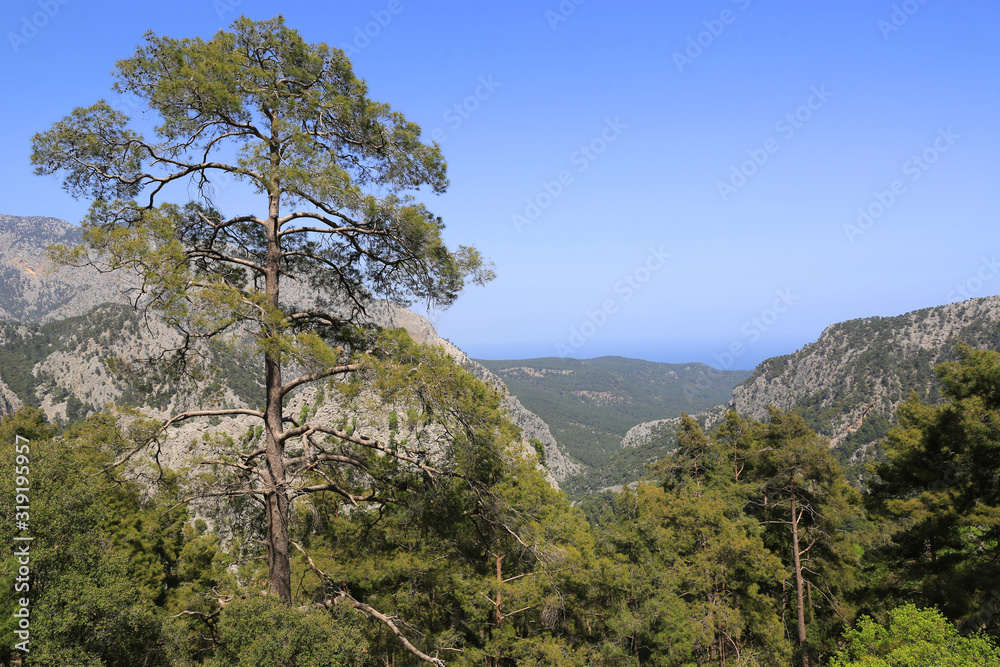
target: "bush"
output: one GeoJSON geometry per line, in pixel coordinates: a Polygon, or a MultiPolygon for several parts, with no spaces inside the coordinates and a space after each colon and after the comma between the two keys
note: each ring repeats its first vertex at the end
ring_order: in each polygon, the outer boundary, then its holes
{"type": "Polygon", "coordinates": [[[868,617],[862,617],[855,629],[847,631],[844,636],[848,643],[844,649],[836,654],[829,667],[926,667],[932,665],[936,667],[977,667],[1000,664],[1000,649],[984,636],[962,637],[941,613],[934,608],[920,609],[911,604],[890,611],[888,627],[884,627],[868,617]]]}

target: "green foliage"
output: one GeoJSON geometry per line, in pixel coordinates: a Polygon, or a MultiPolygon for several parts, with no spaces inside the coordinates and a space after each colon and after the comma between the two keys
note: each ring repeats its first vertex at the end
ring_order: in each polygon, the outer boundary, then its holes
{"type": "Polygon", "coordinates": [[[219,617],[217,630],[219,638],[215,655],[203,663],[204,667],[337,667],[345,665],[361,667],[377,664],[361,629],[370,624],[359,612],[343,607],[328,611],[324,609],[289,608],[273,596],[258,596],[233,601],[224,608],[219,617]]]}
{"type": "MultiPolygon", "coordinates": [[[[269,320],[274,313],[254,310],[263,303],[241,298],[253,290],[243,269],[262,279],[269,241],[264,227],[284,228],[280,264],[326,297],[332,288],[342,297],[384,296],[398,302],[425,297],[446,306],[455,299],[469,277],[479,283],[493,276],[473,247],[448,251],[441,237],[442,222],[409,194],[423,186],[440,193],[447,187],[446,168],[438,146],[420,142],[421,129],[387,104],[372,100],[343,52],[323,44],[309,44],[280,17],[257,22],[242,18],[209,40],[171,38],[150,33],[132,56],[115,64],[116,92],[134,95],[159,122],[151,139],[128,127],[131,119],[102,102],[79,108],[33,139],[32,160],[39,174],[62,173],[67,192],[94,202],[84,230],[90,247],[106,251],[105,261],[139,271],[152,288],[150,295],[168,320],[185,320],[224,329],[244,318],[269,320]],[[224,178],[248,184],[261,194],[261,218],[239,216],[228,221],[210,206],[210,185],[224,178]],[[201,200],[178,206],[157,203],[162,185],[196,175],[201,200]],[[302,214],[278,221],[267,217],[282,206],[303,206],[302,214]],[[199,293],[208,301],[200,307],[183,299],[199,293]],[[189,272],[203,277],[195,285],[185,278],[189,272]],[[309,218],[320,227],[295,226],[309,218]],[[133,201],[152,194],[149,203],[133,201]],[[211,323],[204,308],[214,311],[211,323]]],[[[83,254],[63,253],[63,261],[85,261],[83,254]]]]}
{"type": "Polygon", "coordinates": [[[984,630],[994,637],[1000,636],[996,590],[1000,589],[1000,577],[995,558],[1000,536],[1000,494],[996,483],[1000,462],[1000,353],[961,346],[958,350],[960,361],[942,364],[938,369],[947,403],[935,406],[923,404],[915,395],[899,408],[899,425],[891,431],[885,445],[888,461],[876,469],[879,480],[873,489],[869,505],[882,524],[885,539],[876,553],[882,571],[878,597],[886,601],[912,601],[937,606],[965,631],[984,630]]]}
{"type": "MultiPolygon", "coordinates": [[[[860,448],[882,439],[895,419],[888,406],[901,402],[914,390],[921,399],[934,403],[941,402],[941,382],[934,371],[935,363],[958,360],[953,346],[963,340],[980,349],[1000,349],[1000,335],[989,317],[968,318],[961,312],[944,313],[940,306],[893,317],[876,317],[853,320],[832,325],[820,340],[793,354],[767,360],[754,371],[746,383],[762,380],[769,383],[783,374],[794,375],[800,372],[808,376],[817,361],[836,370],[824,377],[815,391],[797,398],[788,409],[798,411],[808,427],[828,437],[844,428],[846,415],[867,412],[860,428],[837,444],[842,463],[860,448]],[[900,344],[900,332],[915,333],[921,337],[935,334],[931,323],[936,316],[962,326],[956,334],[930,348],[900,344]],[[874,410],[865,410],[870,405],[876,406],[874,410]]],[[[867,481],[867,473],[860,468],[851,472],[852,481],[860,485],[867,481]]],[[[877,446],[867,451],[868,457],[878,460],[882,456],[877,446]]]]}
{"type": "Polygon", "coordinates": [[[562,481],[559,486],[571,498],[580,502],[587,502],[588,496],[617,485],[627,485],[647,476],[647,466],[668,457],[676,447],[676,435],[672,427],[665,425],[654,430],[653,434],[649,441],[634,447],[621,448],[599,467],[591,469],[562,481]]]}
{"type": "Polygon", "coordinates": [[[940,612],[934,609],[919,609],[912,604],[893,609],[889,612],[887,625],[883,626],[866,616],[861,618],[854,629],[846,631],[844,636],[847,646],[837,653],[830,663],[830,667],[924,667],[930,665],[938,667],[977,667],[1000,664],[1000,649],[984,636],[962,637],[940,612]]]}
{"type": "Polygon", "coordinates": [[[816,656],[832,649],[843,622],[853,618],[852,594],[858,587],[859,554],[858,543],[865,526],[859,493],[849,485],[825,441],[805,425],[803,419],[795,413],[783,413],[772,407],[769,411],[769,422],[759,430],[751,430],[754,453],[747,458],[748,468],[744,473],[750,492],[748,511],[765,527],[765,544],[780,556],[792,574],[794,585],[782,591],[783,605],[801,613],[799,624],[788,619],[788,633],[798,639],[799,650],[816,656]],[[803,602],[801,608],[796,598],[797,587],[801,587],[803,602]]]}
{"type": "MultiPolygon", "coordinates": [[[[181,334],[175,346],[136,362],[121,360],[120,373],[149,368],[174,381],[200,384],[207,392],[201,407],[214,408],[224,389],[204,362],[214,344],[263,361],[263,400],[249,402],[262,411],[242,411],[265,421],[264,448],[253,454],[234,452],[210,465],[229,467],[224,495],[251,495],[265,500],[267,556],[271,591],[289,603],[291,595],[288,532],[290,503],[297,495],[335,489],[353,499],[345,488],[370,487],[373,481],[394,480],[402,461],[429,475],[426,451],[405,454],[396,440],[387,445],[350,432],[331,432],[329,424],[313,423],[308,406],[296,417],[284,411],[289,395],[300,386],[371,366],[384,374],[392,364],[379,364],[382,349],[353,345],[351,326],[376,296],[404,306],[415,299],[446,308],[470,281],[481,284],[493,278],[492,270],[473,247],[446,248],[442,237],[443,223],[415,198],[423,187],[439,194],[447,188],[446,167],[438,145],[422,143],[420,128],[384,103],[373,101],[342,50],[308,43],[279,16],[261,22],[242,17],[210,39],[174,39],[149,32],[132,57],[116,62],[114,91],[135,97],[145,119],[158,120],[149,139],[131,126],[132,119],[102,101],[78,108],[33,139],[32,161],[38,175],[60,174],[69,194],[92,201],[82,229],[86,246],[51,250],[57,262],[131,272],[139,283],[131,295],[181,334]],[[214,185],[235,180],[257,196],[256,213],[227,217],[213,205],[214,185]],[[286,440],[301,435],[307,449],[314,434],[361,446],[359,455],[285,456],[286,440]],[[176,181],[193,183],[185,203],[168,202],[176,181]],[[318,484],[294,486],[307,469],[318,484]],[[303,373],[296,378],[282,378],[282,368],[303,373]]],[[[484,436],[468,424],[452,422],[449,445],[455,473],[480,482],[496,472],[490,458],[467,455],[465,445],[484,436]]],[[[396,392],[423,405],[424,426],[448,412],[428,398],[436,386],[400,387],[396,392]]],[[[166,394],[153,406],[179,408],[166,394]]],[[[238,389],[249,397],[256,383],[243,381],[238,389]]],[[[225,410],[197,410],[198,416],[219,417],[225,410]]],[[[437,377],[415,377],[414,383],[439,381],[437,377]]],[[[162,380],[157,389],[174,389],[162,380]]]]}
{"type": "MultiPolygon", "coordinates": [[[[313,497],[311,510],[301,515],[296,538],[307,547],[314,562],[327,576],[305,570],[301,594],[303,601],[320,601],[345,586],[353,596],[421,631],[410,636],[422,651],[460,665],[477,665],[494,659],[503,664],[585,664],[586,651],[576,642],[578,618],[590,612],[574,599],[582,591],[574,581],[594,543],[581,513],[569,507],[567,499],[550,488],[527,457],[508,451],[493,461],[501,466],[489,486],[471,485],[466,479],[414,477],[405,481],[415,492],[407,503],[390,503],[377,508],[356,508],[334,497],[313,497]]],[[[368,626],[369,652],[387,661],[406,659],[407,653],[383,626],[368,626]]],[[[472,439],[465,446],[486,455],[485,443],[472,439]]]]}
{"type": "Polygon", "coordinates": [[[0,323],[0,378],[28,405],[38,407],[39,391],[51,394],[57,403],[72,398],[74,418],[83,418],[93,407],[84,405],[64,387],[56,386],[49,375],[42,372],[35,375],[33,368],[51,354],[61,352],[76,355],[90,340],[100,347],[110,347],[116,335],[125,328],[136,325],[136,314],[126,307],[104,304],[83,315],[41,324],[0,323]]]}
{"type": "MultiPolygon", "coordinates": [[[[14,433],[29,438],[30,480],[30,589],[21,594],[30,598],[32,665],[185,665],[184,632],[166,621],[157,605],[182,596],[177,571],[194,578],[205,566],[188,562],[181,530],[183,517],[173,520],[161,518],[158,510],[143,503],[138,487],[96,474],[109,458],[108,424],[100,416],[72,428],[57,439],[38,411],[24,409],[0,421],[0,497],[13,498],[14,433]]],[[[5,590],[12,591],[17,562],[5,548],[0,579],[5,590]]],[[[9,502],[0,509],[4,516],[0,536],[6,545],[13,544],[13,506],[9,502]]],[[[10,651],[13,626],[7,612],[2,630],[5,651],[10,651]]],[[[200,582],[203,590],[217,582],[211,579],[200,582]]],[[[5,612],[14,601],[8,598],[4,602],[5,612]]]]}
{"type": "Polygon", "coordinates": [[[770,665],[787,658],[788,650],[776,602],[766,592],[788,576],[778,559],[765,549],[758,524],[744,516],[726,488],[700,488],[691,480],[669,490],[642,482],[634,491],[626,488],[614,501],[611,517],[604,517],[598,538],[609,554],[598,574],[596,607],[608,610],[604,654],[651,665],[706,665],[743,655],[748,664],[770,665]]]}

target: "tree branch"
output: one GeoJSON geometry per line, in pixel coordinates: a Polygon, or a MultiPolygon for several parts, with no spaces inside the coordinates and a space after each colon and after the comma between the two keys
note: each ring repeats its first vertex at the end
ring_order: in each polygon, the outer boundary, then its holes
{"type": "MultiPolygon", "coordinates": [[[[380,621],[388,627],[409,652],[420,659],[437,667],[445,667],[444,661],[438,658],[432,657],[422,652],[411,643],[407,639],[391,618],[368,605],[357,600],[344,589],[342,589],[337,599],[325,601],[317,604],[328,609],[335,604],[346,603],[355,608],[380,621]]],[[[290,544],[294,546],[305,558],[310,568],[325,581],[334,581],[319,568],[299,543],[293,540],[289,540],[290,544]]]]}
{"type": "Polygon", "coordinates": [[[301,385],[335,375],[340,374],[347,373],[363,369],[366,365],[362,363],[357,363],[333,367],[301,376],[290,381],[282,386],[279,390],[279,395],[284,396],[295,388],[301,385]]]}

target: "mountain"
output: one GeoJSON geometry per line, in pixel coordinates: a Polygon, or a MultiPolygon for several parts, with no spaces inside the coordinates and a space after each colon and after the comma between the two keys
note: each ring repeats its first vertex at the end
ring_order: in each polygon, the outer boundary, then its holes
{"type": "MultiPolygon", "coordinates": [[[[768,405],[799,411],[814,430],[827,437],[844,463],[855,463],[878,453],[875,445],[892,424],[896,407],[913,391],[926,400],[937,401],[939,384],[933,366],[955,357],[955,345],[961,340],[975,347],[1000,350],[1000,297],[989,297],[919,310],[899,316],[862,318],[829,326],[816,341],[791,354],[768,359],[752,371],[718,371],[702,364],[667,364],[613,357],[584,360],[554,358],[477,362],[437,334],[431,324],[413,312],[382,302],[369,305],[369,322],[406,328],[416,340],[443,346],[456,361],[504,394],[504,407],[524,432],[525,448],[542,448],[549,472],[570,494],[577,495],[632,482],[644,475],[644,464],[666,456],[673,447],[677,415],[685,410],[711,429],[730,407],[745,416],[764,419],[768,405]]],[[[46,245],[79,243],[79,230],[55,218],[0,216],[0,415],[16,409],[22,402],[40,406],[54,419],[76,419],[115,401],[166,412],[208,400],[234,405],[255,405],[260,391],[257,371],[220,352],[211,356],[216,375],[193,389],[164,383],[142,387],[120,384],[105,368],[109,357],[127,357],[169,345],[175,332],[130,307],[121,292],[130,284],[123,276],[96,273],[92,269],[51,266],[45,251],[46,245]]]]}
{"type": "Polygon", "coordinates": [[[749,371],[720,371],[700,363],[676,364],[652,362],[613,356],[585,360],[548,358],[521,360],[477,360],[481,364],[495,373],[521,402],[547,423],[556,439],[569,455],[591,467],[602,466],[621,446],[622,439],[632,426],[660,417],[699,412],[728,401],[734,386],[749,376],[749,371]]]}
{"type": "Polygon", "coordinates": [[[766,360],[733,393],[731,406],[742,415],[763,418],[770,403],[783,410],[798,410],[813,429],[831,439],[831,446],[853,456],[868,447],[885,433],[898,405],[914,391],[924,400],[937,401],[939,384],[933,368],[940,362],[957,359],[955,348],[960,341],[977,348],[1000,350],[1000,295],[918,310],[894,317],[875,317],[852,320],[827,327],[818,340],[794,353],[766,360]]]}
{"type": "MultiPolygon", "coordinates": [[[[9,413],[25,403],[42,408],[53,420],[82,418],[112,402],[144,407],[163,414],[208,401],[232,407],[256,406],[261,393],[258,370],[241,363],[223,350],[211,350],[212,374],[197,387],[182,387],[169,382],[145,386],[121,383],[107,371],[107,361],[115,356],[126,359],[169,347],[178,334],[156,319],[130,307],[121,289],[129,284],[123,277],[83,268],[52,266],[44,249],[51,244],[75,245],[81,241],[79,229],[55,218],[4,216],[0,217],[0,415],[9,413]]],[[[504,394],[503,403],[512,421],[523,430],[526,448],[536,451],[533,439],[543,447],[546,467],[556,481],[579,472],[583,468],[564,454],[544,421],[520,403],[494,374],[467,357],[459,348],[439,337],[427,319],[387,302],[374,302],[368,306],[368,319],[373,324],[405,328],[416,341],[444,347],[453,359],[482,380],[504,394]]],[[[190,424],[171,439],[179,448],[198,435],[196,424],[190,424]]],[[[246,426],[239,419],[221,420],[231,433],[246,432],[246,426]]],[[[312,400],[312,394],[308,390],[295,400],[303,405],[312,400]]]]}
{"type": "MultiPolygon", "coordinates": [[[[761,363],[745,381],[735,387],[726,404],[694,415],[707,429],[719,423],[730,408],[742,415],[764,420],[769,404],[786,411],[798,411],[810,427],[830,440],[830,444],[844,464],[851,466],[879,454],[876,445],[894,423],[896,407],[913,392],[928,402],[939,401],[939,382],[933,368],[943,361],[956,360],[956,344],[963,342],[977,348],[1000,350],[1000,295],[922,309],[894,317],[867,317],[828,326],[816,341],[791,354],[771,358],[761,363]]],[[[672,450],[677,419],[671,417],[646,422],[633,427],[622,440],[622,448],[601,467],[565,481],[562,488],[571,494],[579,495],[637,480],[644,472],[643,464],[660,459],[672,450]]],[[[863,476],[863,471],[855,470],[854,477],[863,476]]]]}
{"type": "Polygon", "coordinates": [[[118,274],[97,275],[92,269],[73,267],[54,267],[47,256],[46,247],[53,244],[72,246],[79,244],[82,239],[80,229],[58,219],[49,217],[24,217],[0,215],[0,321],[46,322],[81,315],[94,307],[107,302],[120,302],[122,298],[120,287],[128,283],[118,274]]]}

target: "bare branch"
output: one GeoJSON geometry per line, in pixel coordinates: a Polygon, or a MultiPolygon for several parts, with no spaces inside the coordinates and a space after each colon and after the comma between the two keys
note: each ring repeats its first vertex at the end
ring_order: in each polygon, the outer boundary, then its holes
{"type": "Polygon", "coordinates": [[[301,376],[290,381],[282,386],[279,390],[279,395],[283,396],[295,388],[301,385],[335,375],[352,372],[363,369],[366,365],[363,363],[357,363],[328,368],[323,370],[301,376]]]}
{"type": "MultiPolygon", "coordinates": [[[[387,446],[375,440],[349,434],[344,431],[319,425],[306,424],[295,429],[290,430],[285,433],[303,432],[309,429],[335,436],[340,439],[380,451],[396,458],[413,464],[428,474],[432,479],[437,475],[445,475],[445,471],[429,466],[410,454],[405,450],[401,451],[387,446]]],[[[456,476],[461,476],[456,473],[450,473],[456,476]]]]}
{"type": "MultiPolygon", "coordinates": [[[[441,659],[429,656],[421,651],[409,642],[390,617],[382,613],[370,606],[357,600],[344,589],[342,589],[337,599],[327,600],[318,604],[323,607],[329,609],[335,604],[345,603],[384,623],[400,641],[408,651],[422,660],[438,667],[445,667],[445,663],[441,659]]],[[[305,557],[309,567],[313,571],[325,581],[334,581],[319,568],[300,544],[293,540],[288,541],[305,557]]]]}
{"type": "Polygon", "coordinates": [[[239,415],[249,415],[263,420],[265,416],[262,411],[247,409],[218,409],[216,410],[211,410],[189,411],[172,417],[163,424],[161,430],[165,430],[174,424],[179,422],[198,417],[224,416],[239,415]]]}

